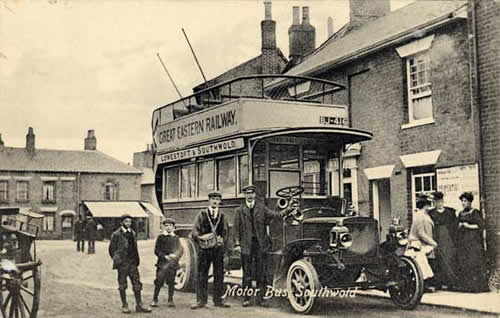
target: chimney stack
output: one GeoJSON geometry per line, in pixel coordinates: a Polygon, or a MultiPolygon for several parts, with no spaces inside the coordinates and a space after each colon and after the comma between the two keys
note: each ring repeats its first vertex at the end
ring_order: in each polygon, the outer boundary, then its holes
{"type": "Polygon", "coordinates": [[[310,18],[309,7],[302,7],[302,22],[303,23],[299,24],[299,13],[300,15],[299,7],[293,7],[293,23],[290,27],[288,31],[289,35],[289,56],[290,60],[295,60],[309,53],[315,49],[315,29],[310,23],[310,18]]]}
{"type": "Polygon", "coordinates": [[[261,21],[262,43],[261,54],[261,74],[276,74],[280,73],[277,50],[276,39],[276,22],[272,19],[271,4],[270,0],[264,1],[265,11],[265,19],[261,21]]]}
{"type": "Polygon", "coordinates": [[[352,28],[356,28],[366,23],[377,19],[389,13],[390,13],[390,0],[350,0],[350,25],[352,28]]]}
{"type": "Polygon", "coordinates": [[[328,38],[330,38],[334,33],[334,28],[333,19],[330,15],[330,17],[328,17],[328,23],[327,21],[328,27],[328,38]]]}
{"type": "Polygon", "coordinates": [[[33,154],[34,154],[35,150],[35,135],[32,127],[29,127],[28,132],[28,133],[26,136],[26,149],[28,153],[33,154]]]}
{"type": "Polygon", "coordinates": [[[96,144],[97,142],[94,130],[92,129],[90,130],[88,130],[88,135],[84,140],[84,150],[96,150],[96,144]]]}
{"type": "Polygon", "coordinates": [[[4,141],[3,143],[1,132],[0,134],[0,149],[4,148],[4,141]]]}

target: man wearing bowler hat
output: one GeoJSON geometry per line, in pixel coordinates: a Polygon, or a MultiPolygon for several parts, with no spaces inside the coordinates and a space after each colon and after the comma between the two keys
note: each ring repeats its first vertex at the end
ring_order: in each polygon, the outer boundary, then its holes
{"type": "Polygon", "coordinates": [[[130,313],[126,297],[127,281],[127,277],[130,278],[136,301],[136,312],[149,313],[152,311],[143,305],[141,295],[142,285],[139,274],[138,267],[140,262],[137,244],[136,233],[131,229],[132,217],[128,214],[121,215],[121,226],[116,231],[112,233],[108,250],[113,262],[113,269],[118,270],[118,278],[119,290],[122,303],[122,313],[130,313]]]}
{"type": "MultiPolygon", "coordinates": [[[[257,305],[266,305],[263,301],[266,286],[265,273],[266,252],[271,251],[271,241],[266,230],[266,226],[272,218],[281,218],[287,211],[279,212],[273,211],[267,208],[263,202],[256,200],[256,187],[252,184],[241,189],[245,196],[245,201],[236,211],[234,223],[235,243],[235,249],[241,251],[241,258],[243,270],[242,286],[244,289],[252,287],[252,272],[255,273],[254,278],[256,280],[259,291],[257,293],[257,305]],[[252,264],[255,264],[255,271],[252,270],[252,264]]],[[[242,302],[244,307],[250,306],[250,297],[246,294],[242,302]]]]}
{"type": "Polygon", "coordinates": [[[201,210],[197,216],[193,225],[192,236],[199,246],[198,255],[198,279],[197,302],[190,307],[194,309],[202,308],[206,306],[208,297],[208,272],[211,264],[213,264],[214,282],[213,301],[215,306],[223,308],[230,307],[227,303],[226,305],[222,299],[223,293],[224,265],[223,263],[224,259],[225,248],[228,241],[228,226],[227,219],[223,212],[219,209],[222,197],[221,191],[213,191],[208,194],[209,204],[208,208],[201,210]]]}

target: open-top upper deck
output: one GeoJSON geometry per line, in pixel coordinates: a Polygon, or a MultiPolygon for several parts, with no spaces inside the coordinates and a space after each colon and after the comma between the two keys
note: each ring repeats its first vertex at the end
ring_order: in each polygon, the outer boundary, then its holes
{"type": "Polygon", "coordinates": [[[326,80],[304,77],[277,75],[255,75],[237,78],[203,90],[157,109],[153,113],[152,127],[153,131],[153,144],[158,154],[173,151],[194,145],[235,136],[248,136],[280,129],[316,127],[349,127],[347,106],[334,105],[334,94],[345,88],[343,85],[326,80]]]}

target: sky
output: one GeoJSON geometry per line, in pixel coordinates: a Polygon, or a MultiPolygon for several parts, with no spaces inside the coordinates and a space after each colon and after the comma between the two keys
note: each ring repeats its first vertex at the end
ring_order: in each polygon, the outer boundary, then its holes
{"type": "MultiPolygon", "coordinates": [[[[151,116],[154,109],[180,99],[156,56],[158,52],[183,96],[191,95],[193,87],[204,82],[181,30],[185,30],[206,76],[210,79],[260,54],[261,38],[260,22],[264,17],[264,1],[242,0],[236,1],[210,0],[184,1],[162,0],[88,0],[0,0],[0,133],[6,147],[25,147],[27,127],[33,127],[36,137],[36,147],[46,149],[82,150],[88,129],[94,129],[97,139],[97,149],[124,162],[132,164],[132,153],[145,150],[151,142],[151,116]]],[[[288,29],[292,22],[292,6],[309,6],[311,23],[316,29],[316,46],[327,40],[327,18],[332,16],[335,31],[348,21],[349,0],[315,0],[303,1],[273,0],[272,5],[272,16],[277,24],[277,46],[288,56],[288,29]]],[[[392,11],[407,4],[412,0],[392,1],[391,6],[392,11]]]]}

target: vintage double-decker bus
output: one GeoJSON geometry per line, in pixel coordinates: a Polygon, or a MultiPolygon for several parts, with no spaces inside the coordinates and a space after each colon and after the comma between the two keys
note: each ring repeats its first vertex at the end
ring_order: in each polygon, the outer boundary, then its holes
{"type": "MultiPolygon", "coordinates": [[[[293,310],[305,313],[312,309],[315,297],[293,291],[304,287],[312,292],[324,286],[330,288],[355,285],[364,288],[390,289],[395,302],[405,308],[414,307],[422,295],[422,284],[418,268],[412,260],[396,256],[396,262],[386,261],[381,265],[378,225],[376,219],[349,214],[343,199],[343,155],[349,145],[370,140],[372,136],[369,132],[349,127],[349,114],[346,106],[336,105],[337,93],[346,88],[340,84],[315,78],[277,75],[257,75],[237,78],[206,89],[155,110],[152,119],[156,195],[164,214],[175,218],[178,224],[177,231],[186,250],[176,280],[178,289],[191,289],[196,279],[196,246],[189,236],[191,225],[197,213],[208,205],[208,192],[218,190],[223,194],[221,208],[231,221],[235,210],[245,199],[240,189],[250,184],[255,185],[257,194],[271,209],[286,207],[292,199],[300,199],[300,215],[273,222],[267,228],[273,244],[266,273],[275,284],[281,283],[289,290],[288,297],[293,310]],[[356,282],[360,276],[366,277],[370,277],[362,282],[356,282]],[[301,286],[297,276],[305,280],[301,286]]],[[[238,266],[236,260],[231,266],[238,266]]]]}

